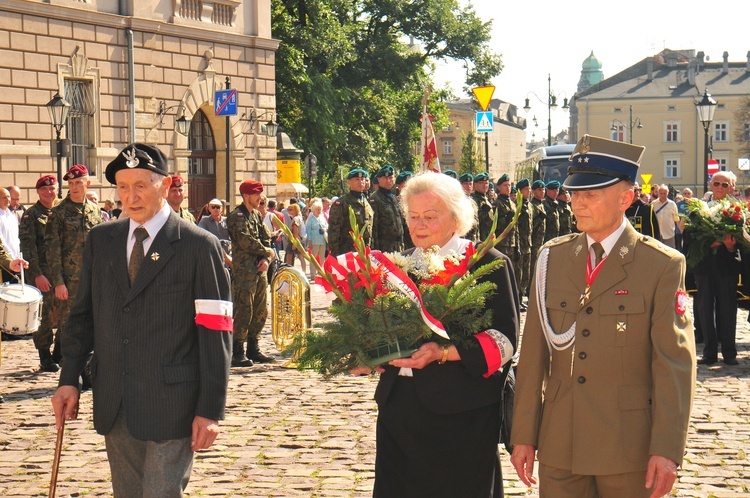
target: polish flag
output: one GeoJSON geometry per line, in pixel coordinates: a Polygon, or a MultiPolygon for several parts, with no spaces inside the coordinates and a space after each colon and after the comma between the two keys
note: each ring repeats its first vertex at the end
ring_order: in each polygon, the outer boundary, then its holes
{"type": "Polygon", "coordinates": [[[197,299],[195,302],[196,314],[195,323],[211,330],[233,332],[233,303],[229,301],[204,299],[197,299]]]}

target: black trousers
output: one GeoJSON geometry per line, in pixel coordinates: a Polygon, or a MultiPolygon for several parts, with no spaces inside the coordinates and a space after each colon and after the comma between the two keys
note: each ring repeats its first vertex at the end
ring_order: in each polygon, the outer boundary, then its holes
{"type": "Polygon", "coordinates": [[[733,359],[737,356],[736,343],[737,292],[737,274],[723,275],[716,272],[706,273],[696,273],[695,278],[697,287],[696,300],[696,311],[704,341],[703,357],[709,360],[716,360],[718,355],[718,343],[721,342],[722,359],[733,359]]]}

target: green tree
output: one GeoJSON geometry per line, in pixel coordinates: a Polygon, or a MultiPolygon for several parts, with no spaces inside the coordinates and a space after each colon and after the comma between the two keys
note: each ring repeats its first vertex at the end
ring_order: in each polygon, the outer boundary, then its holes
{"type": "MultiPolygon", "coordinates": [[[[413,170],[416,164],[415,146],[420,140],[420,118],[424,88],[432,85],[431,74],[435,61],[448,58],[464,61],[467,68],[467,84],[472,84],[469,78],[490,77],[501,71],[500,59],[488,49],[491,24],[480,20],[472,7],[461,8],[456,0],[272,0],[272,27],[274,37],[281,41],[276,57],[277,99],[278,121],[297,146],[318,157],[318,194],[330,193],[338,183],[338,168],[343,165],[359,166],[373,172],[384,164],[390,164],[397,170],[413,170]]],[[[432,94],[428,111],[436,117],[435,129],[447,124],[446,91],[437,91],[432,94]]]]}
{"type": "Polygon", "coordinates": [[[462,133],[462,145],[461,156],[459,164],[460,174],[469,173],[474,175],[485,170],[483,163],[482,165],[483,156],[479,153],[476,142],[476,138],[472,130],[467,133],[462,133]]]}

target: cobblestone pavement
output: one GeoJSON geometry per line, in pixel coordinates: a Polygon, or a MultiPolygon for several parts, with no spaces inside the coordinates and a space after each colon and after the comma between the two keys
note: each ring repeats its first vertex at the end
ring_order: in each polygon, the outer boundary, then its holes
{"type": "MultiPolygon", "coordinates": [[[[279,364],[232,370],[226,420],[222,422],[222,433],[213,448],[197,455],[188,492],[188,496],[255,497],[362,497],[371,495],[374,462],[376,406],[372,398],[377,379],[343,376],[326,382],[313,373],[286,369],[279,364]]],[[[750,497],[750,354],[750,329],[744,309],[738,315],[739,366],[729,367],[720,363],[709,368],[700,366],[698,381],[685,465],[680,471],[674,496],[707,497],[750,497]]],[[[38,359],[31,340],[3,341],[0,389],[6,403],[0,405],[0,497],[47,496],[55,438],[50,398],[56,386],[57,374],[38,373],[38,359]]],[[[109,471],[102,438],[93,431],[91,416],[91,393],[82,395],[80,419],[67,424],[56,496],[110,496],[109,471]]],[[[537,496],[536,490],[529,490],[517,480],[503,449],[503,471],[507,496],[537,496]]],[[[328,300],[317,286],[312,297],[313,321],[325,320],[328,300]]],[[[267,352],[275,350],[267,330],[261,342],[267,352]]]]}

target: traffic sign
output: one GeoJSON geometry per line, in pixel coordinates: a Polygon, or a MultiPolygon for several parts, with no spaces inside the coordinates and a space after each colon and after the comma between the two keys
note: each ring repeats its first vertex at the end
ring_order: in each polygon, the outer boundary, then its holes
{"type": "Polygon", "coordinates": [[[224,90],[215,90],[215,116],[233,116],[237,115],[237,89],[228,89],[224,90]]]}
{"type": "Polygon", "coordinates": [[[489,107],[493,94],[494,94],[495,86],[491,85],[476,87],[472,88],[472,92],[473,92],[482,110],[486,111],[489,107]]]}
{"type": "Polygon", "coordinates": [[[491,133],[493,130],[493,124],[494,120],[492,111],[478,111],[476,114],[476,129],[477,133],[491,133]]]}
{"type": "Polygon", "coordinates": [[[645,185],[648,185],[650,182],[651,177],[654,175],[645,173],[640,175],[643,181],[644,186],[645,185]]]}
{"type": "Polygon", "coordinates": [[[719,170],[719,165],[717,160],[713,159],[709,159],[707,165],[707,170],[709,175],[711,175],[716,174],[719,170]]]}

